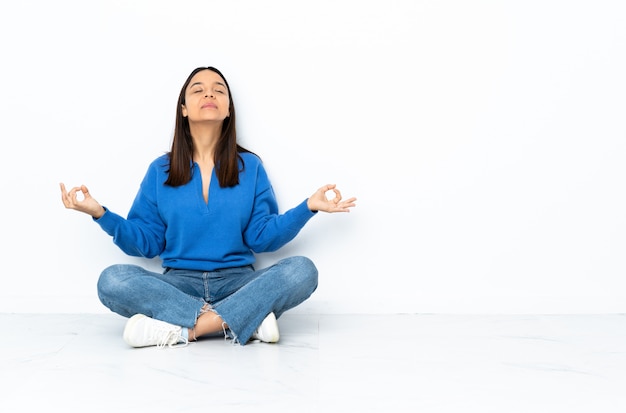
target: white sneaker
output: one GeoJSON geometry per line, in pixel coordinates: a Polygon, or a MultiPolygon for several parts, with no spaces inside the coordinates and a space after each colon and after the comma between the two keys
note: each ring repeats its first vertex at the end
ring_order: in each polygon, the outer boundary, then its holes
{"type": "Polygon", "coordinates": [[[148,317],[142,314],[136,314],[130,318],[127,322],[124,330],[123,337],[126,343],[133,347],[139,347],[156,346],[160,348],[167,346],[171,347],[186,346],[189,341],[182,336],[182,327],[148,317]]]}
{"type": "Polygon", "coordinates": [[[268,343],[275,343],[279,341],[279,336],[280,336],[278,327],[277,320],[274,313],[272,312],[265,318],[261,324],[253,334],[251,339],[258,340],[268,343]]]}

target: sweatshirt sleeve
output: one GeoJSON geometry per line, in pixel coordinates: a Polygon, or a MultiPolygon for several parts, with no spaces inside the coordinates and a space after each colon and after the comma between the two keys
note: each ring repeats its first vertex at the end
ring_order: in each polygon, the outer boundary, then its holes
{"type": "Polygon", "coordinates": [[[165,224],[160,218],[156,201],[157,181],[157,174],[155,168],[150,167],[144,178],[126,219],[112,211],[106,210],[105,214],[96,221],[105,232],[113,237],[113,242],[125,253],[132,256],[138,256],[152,258],[160,254],[163,250],[165,243],[165,224]]]}
{"type": "Polygon", "coordinates": [[[257,175],[256,190],[252,215],[244,233],[244,239],[249,248],[256,253],[274,251],[280,248],[293,239],[310,219],[316,214],[308,209],[306,199],[297,206],[287,211],[283,214],[278,214],[278,207],[275,195],[264,168],[259,164],[257,175]]]}

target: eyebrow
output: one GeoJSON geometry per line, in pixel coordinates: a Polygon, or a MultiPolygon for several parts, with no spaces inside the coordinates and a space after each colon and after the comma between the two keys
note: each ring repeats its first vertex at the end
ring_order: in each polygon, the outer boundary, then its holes
{"type": "MultiPolygon", "coordinates": [[[[195,86],[203,86],[205,85],[201,82],[194,82],[193,84],[189,85],[189,88],[191,88],[195,86]]],[[[227,89],[227,88],[225,84],[221,82],[214,82],[214,85],[218,85],[223,87],[227,89]]]]}

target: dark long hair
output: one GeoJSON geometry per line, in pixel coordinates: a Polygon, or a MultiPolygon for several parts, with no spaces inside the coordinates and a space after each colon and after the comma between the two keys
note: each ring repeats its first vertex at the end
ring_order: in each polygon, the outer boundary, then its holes
{"type": "Polygon", "coordinates": [[[223,120],[221,135],[216,145],[214,156],[214,163],[217,177],[221,187],[231,187],[239,184],[240,160],[243,167],[243,160],[239,153],[250,152],[237,143],[235,108],[230,88],[225,78],[219,70],[210,66],[208,67],[198,67],[191,72],[181,89],[177,104],[175,127],[171,150],[168,154],[170,163],[166,185],[175,186],[180,186],[190,182],[192,174],[191,170],[194,148],[189,126],[188,118],[183,116],[182,108],[186,103],[185,98],[186,90],[193,76],[202,70],[210,70],[221,76],[228,90],[229,102],[229,116],[223,120]]]}

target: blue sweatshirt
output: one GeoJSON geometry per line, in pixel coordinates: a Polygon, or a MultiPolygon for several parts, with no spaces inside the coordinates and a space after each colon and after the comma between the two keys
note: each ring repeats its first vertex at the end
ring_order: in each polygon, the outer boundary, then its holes
{"type": "Polygon", "coordinates": [[[275,251],[293,239],[315,213],[309,210],[305,200],[297,206],[283,214],[279,214],[277,202],[270,182],[260,159],[255,154],[241,153],[245,165],[239,176],[239,185],[225,189],[220,186],[214,169],[209,188],[208,204],[203,197],[201,173],[198,164],[193,164],[191,181],[178,187],[164,185],[170,160],[166,154],[151,162],[126,219],[105,208],[106,212],[96,221],[106,233],[112,236],[115,244],[128,255],[152,258],[160,255],[163,267],[206,271],[252,264],[255,260],[254,253],[275,251]]]}

